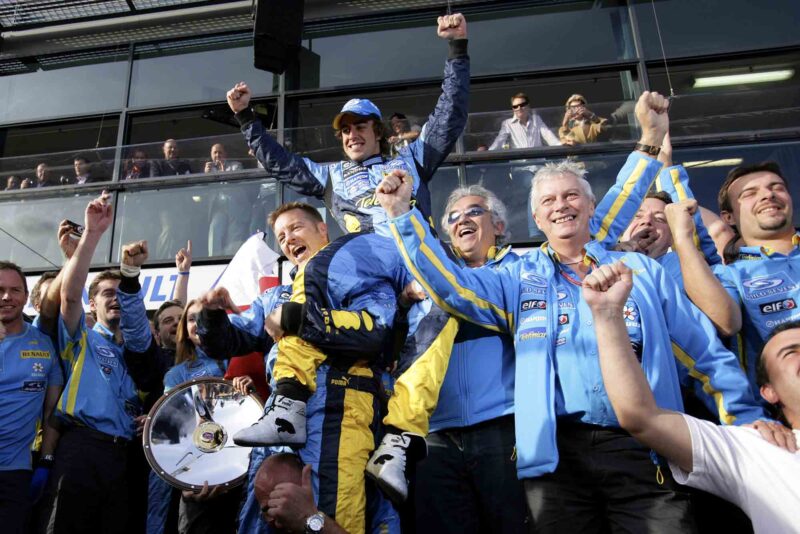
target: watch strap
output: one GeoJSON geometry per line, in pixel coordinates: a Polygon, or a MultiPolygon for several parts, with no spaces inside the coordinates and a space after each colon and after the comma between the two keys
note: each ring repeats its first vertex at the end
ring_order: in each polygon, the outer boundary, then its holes
{"type": "Polygon", "coordinates": [[[640,151],[644,152],[653,157],[658,156],[662,148],[659,146],[648,145],[640,143],[636,143],[634,148],[636,151],[640,151]]]}

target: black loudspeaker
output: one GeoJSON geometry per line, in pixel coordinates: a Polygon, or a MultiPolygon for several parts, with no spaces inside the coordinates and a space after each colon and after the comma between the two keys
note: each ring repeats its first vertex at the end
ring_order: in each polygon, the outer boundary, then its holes
{"type": "Polygon", "coordinates": [[[254,66],[259,69],[270,71],[276,74],[281,74],[296,60],[301,47],[301,38],[303,25],[304,7],[304,0],[257,0],[254,30],[254,66]]]}

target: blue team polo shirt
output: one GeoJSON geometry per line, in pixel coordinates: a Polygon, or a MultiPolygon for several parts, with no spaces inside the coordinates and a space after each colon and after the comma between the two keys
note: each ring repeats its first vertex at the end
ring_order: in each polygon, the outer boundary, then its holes
{"type": "Polygon", "coordinates": [[[85,317],[82,313],[79,325],[74,336],[70,336],[60,316],[59,319],[59,349],[67,371],[67,380],[64,391],[56,409],[57,416],[65,420],[75,422],[106,434],[131,439],[135,436],[133,418],[141,413],[141,404],[135,384],[128,373],[123,354],[123,346],[114,342],[113,334],[98,322],[93,329],[86,328],[85,317]]]}
{"type": "Polygon", "coordinates": [[[32,468],[31,448],[37,433],[37,429],[41,422],[46,391],[48,386],[60,386],[65,383],[57,353],[50,338],[33,325],[24,322],[22,333],[9,335],[0,342],[0,471],[11,470],[28,470],[32,468]]]}
{"type": "MultiPolygon", "coordinates": [[[[583,298],[578,274],[567,265],[557,264],[558,325],[555,343],[555,366],[558,373],[556,403],[556,416],[580,420],[585,423],[606,426],[619,426],[604,386],[597,351],[597,343],[591,313],[583,298]]],[[[643,338],[641,326],[640,307],[629,297],[623,309],[623,318],[636,356],[641,362],[643,338]]],[[[533,314],[526,320],[533,321],[540,316],[544,318],[545,308],[541,307],[542,314],[533,314]]],[[[549,249],[552,258],[557,259],[557,255],[549,249]]],[[[534,322],[531,326],[535,332],[536,327],[534,322]]],[[[592,261],[587,255],[585,261],[592,261]]]]}
{"type": "Polygon", "coordinates": [[[182,383],[196,378],[205,377],[223,377],[227,367],[227,362],[223,360],[215,360],[210,358],[198,347],[196,347],[196,360],[186,361],[174,366],[165,374],[164,380],[165,392],[182,383]]]}

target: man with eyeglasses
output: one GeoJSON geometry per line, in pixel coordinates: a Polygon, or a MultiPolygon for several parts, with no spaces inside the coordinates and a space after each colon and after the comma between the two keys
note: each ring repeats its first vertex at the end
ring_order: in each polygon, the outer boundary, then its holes
{"type": "Polygon", "coordinates": [[[521,91],[511,98],[512,118],[504,120],[499,133],[488,150],[528,148],[540,147],[544,144],[550,146],[558,146],[562,144],[556,135],[549,129],[540,116],[530,109],[528,96],[521,91]]]}
{"type": "MultiPolygon", "coordinates": [[[[434,301],[445,310],[485,328],[515,336],[515,399],[517,471],[525,486],[529,508],[539,532],[600,532],[605,530],[639,532],[693,532],[687,499],[664,477],[666,465],[621,430],[606,395],[597,359],[597,340],[592,329],[593,317],[579,291],[585,277],[603,265],[623,259],[636,273],[633,292],[622,311],[628,336],[661,406],[682,410],[677,364],[683,365],[702,386],[706,402],[717,409],[724,424],[752,422],[765,416],[748,390],[744,374],[720,374],[717,362],[735,357],[724,349],[709,320],[696,309],[657,263],[641,254],[609,252],[590,235],[590,221],[595,211],[595,198],[580,166],[567,160],[538,170],[530,190],[535,219],[549,241],[505,269],[467,269],[450,260],[408,202],[409,184],[393,175],[384,179],[377,196],[390,218],[390,228],[404,260],[434,301]]],[[[637,117],[642,125],[643,138],[620,172],[653,180],[662,164],[649,156],[649,147],[660,146],[667,129],[667,100],[656,93],[644,93],[637,104],[637,117]]]]}
{"type": "MultiPolygon", "coordinates": [[[[523,486],[516,476],[514,411],[514,351],[512,338],[465,322],[460,324],[449,358],[444,358],[442,364],[446,370],[435,409],[430,419],[427,441],[429,455],[417,466],[414,490],[415,527],[418,533],[477,533],[481,532],[524,533],[529,527],[523,486]],[[458,514],[458,521],[451,520],[454,512],[458,514]]],[[[508,244],[509,236],[506,206],[493,193],[478,184],[456,188],[449,196],[441,224],[461,265],[474,269],[503,269],[519,259],[508,244]]],[[[435,306],[429,298],[422,305],[435,306]]]]}

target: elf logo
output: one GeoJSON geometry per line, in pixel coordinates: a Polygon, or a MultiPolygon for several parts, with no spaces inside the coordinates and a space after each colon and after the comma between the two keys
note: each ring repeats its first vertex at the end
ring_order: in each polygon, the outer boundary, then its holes
{"type": "Polygon", "coordinates": [[[528,299],[530,300],[523,301],[521,307],[521,311],[526,311],[538,309],[546,309],[547,305],[546,300],[532,299],[528,299]]]}
{"type": "Polygon", "coordinates": [[[792,298],[767,303],[760,305],[760,310],[762,314],[770,314],[775,313],[786,310],[791,310],[797,307],[796,303],[792,298]]]}

